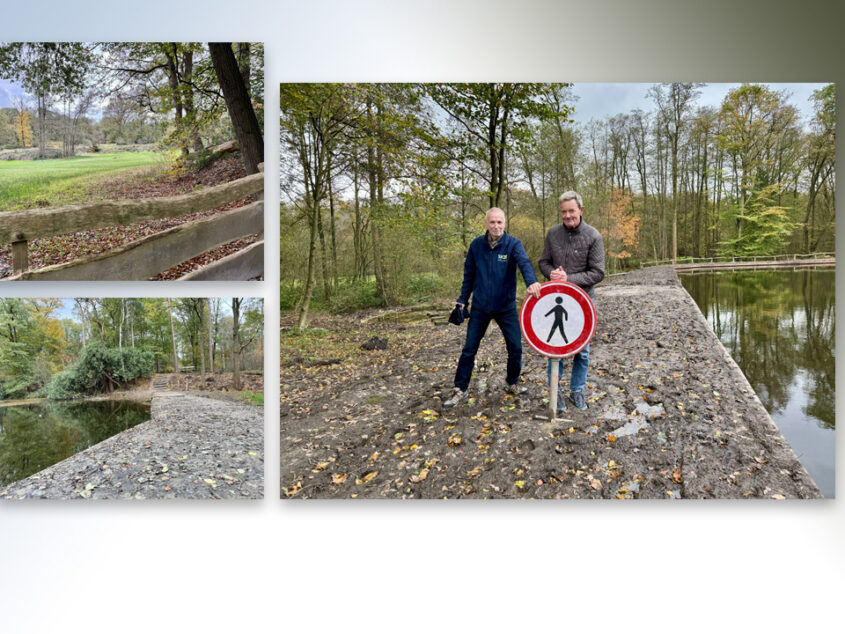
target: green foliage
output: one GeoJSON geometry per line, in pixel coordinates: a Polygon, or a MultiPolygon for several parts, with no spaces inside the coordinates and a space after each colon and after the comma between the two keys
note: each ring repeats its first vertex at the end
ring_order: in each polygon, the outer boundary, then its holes
{"type": "Polygon", "coordinates": [[[65,342],[60,323],[50,315],[55,306],[51,300],[0,298],[0,398],[24,397],[43,386],[60,366],[60,357],[64,351],[65,342]]]}
{"type": "Polygon", "coordinates": [[[245,401],[252,405],[259,406],[264,406],[264,396],[263,392],[250,392],[246,391],[242,395],[245,401]]]}
{"type": "Polygon", "coordinates": [[[68,368],[54,376],[47,390],[50,399],[68,399],[108,391],[125,385],[131,381],[152,373],[153,367],[153,354],[149,351],[133,348],[110,348],[98,340],[86,345],[79,360],[68,368]]]}
{"type": "Polygon", "coordinates": [[[340,279],[337,286],[333,291],[330,299],[326,299],[323,293],[323,287],[318,285],[312,299],[312,307],[334,313],[343,313],[380,307],[384,306],[384,301],[379,295],[374,277],[371,276],[365,279],[358,280],[340,279]]]}
{"type": "Polygon", "coordinates": [[[778,185],[771,185],[751,194],[743,210],[735,205],[727,211],[734,217],[739,219],[743,222],[741,235],[722,242],[720,254],[729,256],[734,255],[742,256],[751,255],[770,255],[779,253],[795,226],[795,223],[791,222],[786,208],[774,204],[774,200],[780,191],[778,185]]]}

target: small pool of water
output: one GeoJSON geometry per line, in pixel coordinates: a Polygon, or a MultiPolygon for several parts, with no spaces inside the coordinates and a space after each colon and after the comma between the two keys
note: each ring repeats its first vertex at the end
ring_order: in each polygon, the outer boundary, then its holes
{"type": "Polygon", "coordinates": [[[22,479],[71,456],[118,433],[150,419],[149,404],[125,400],[87,402],[43,402],[34,404],[0,407],[0,486],[22,479]]]}

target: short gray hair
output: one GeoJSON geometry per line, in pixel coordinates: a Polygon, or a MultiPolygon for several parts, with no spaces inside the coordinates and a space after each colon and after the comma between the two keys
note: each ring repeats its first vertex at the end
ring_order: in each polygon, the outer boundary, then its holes
{"type": "Polygon", "coordinates": [[[579,208],[583,208],[582,198],[578,193],[573,190],[569,190],[560,195],[559,200],[559,204],[565,202],[569,200],[575,200],[579,208]]]}
{"type": "Polygon", "coordinates": [[[507,218],[505,212],[501,209],[496,207],[492,207],[485,212],[485,220],[487,220],[488,219],[491,212],[497,212],[502,214],[503,218],[507,218]]]}

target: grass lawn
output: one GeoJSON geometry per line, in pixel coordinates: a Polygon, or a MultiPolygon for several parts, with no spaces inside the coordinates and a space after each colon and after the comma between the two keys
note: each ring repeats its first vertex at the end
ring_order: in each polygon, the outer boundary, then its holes
{"type": "Polygon", "coordinates": [[[163,166],[169,159],[169,155],[155,152],[121,152],[84,155],[63,159],[51,159],[32,161],[0,161],[0,212],[71,203],[86,199],[89,191],[103,176],[115,171],[141,168],[147,166],[163,166]]]}

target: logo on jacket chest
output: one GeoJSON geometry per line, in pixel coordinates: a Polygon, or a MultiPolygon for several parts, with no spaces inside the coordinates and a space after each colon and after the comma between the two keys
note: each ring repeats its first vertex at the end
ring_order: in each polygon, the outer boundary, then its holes
{"type": "Polygon", "coordinates": [[[497,258],[499,262],[507,262],[508,258],[508,254],[498,254],[497,258]]]}

